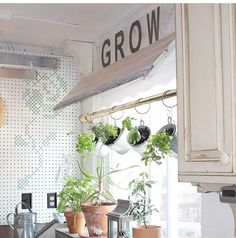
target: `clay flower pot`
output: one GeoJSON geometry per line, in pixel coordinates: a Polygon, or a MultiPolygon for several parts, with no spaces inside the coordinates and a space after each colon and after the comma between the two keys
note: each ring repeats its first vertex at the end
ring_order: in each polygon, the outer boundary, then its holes
{"type": "Polygon", "coordinates": [[[64,213],[67,223],[68,228],[70,233],[78,233],[83,231],[85,226],[85,221],[84,217],[83,212],[79,212],[67,211],[69,212],[64,212],[64,213]]]}
{"type": "Polygon", "coordinates": [[[152,225],[148,225],[147,229],[145,226],[140,226],[136,228],[132,228],[133,236],[133,238],[161,238],[161,227],[159,226],[152,225]]]}
{"type": "MultiPolygon", "coordinates": [[[[82,211],[83,211],[86,222],[87,228],[88,228],[89,236],[96,237],[108,236],[107,235],[107,216],[106,214],[114,210],[116,206],[116,204],[114,203],[104,203],[101,205],[87,204],[83,204],[82,207],[82,211]]],[[[83,233],[82,236],[83,238],[83,233]]]]}

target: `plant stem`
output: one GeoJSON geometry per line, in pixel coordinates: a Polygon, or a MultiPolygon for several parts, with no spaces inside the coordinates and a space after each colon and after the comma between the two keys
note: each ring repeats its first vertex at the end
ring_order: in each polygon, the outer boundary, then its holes
{"type": "MultiPolygon", "coordinates": [[[[143,220],[146,230],[147,229],[147,225],[146,216],[146,191],[144,187],[144,215],[145,213],[143,220]]],[[[144,177],[143,178],[144,180],[144,177]]]]}

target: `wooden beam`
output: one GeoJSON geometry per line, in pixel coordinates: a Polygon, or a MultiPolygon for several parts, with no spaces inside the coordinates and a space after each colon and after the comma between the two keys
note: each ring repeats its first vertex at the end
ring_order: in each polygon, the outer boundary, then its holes
{"type": "Polygon", "coordinates": [[[139,51],[124,58],[115,63],[108,66],[100,70],[92,72],[86,77],[82,80],[54,107],[54,111],[72,104],[83,100],[89,97],[113,88],[132,81],[148,74],[152,68],[155,61],[167,48],[170,43],[175,39],[175,32],[146,47],[139,51]]]}

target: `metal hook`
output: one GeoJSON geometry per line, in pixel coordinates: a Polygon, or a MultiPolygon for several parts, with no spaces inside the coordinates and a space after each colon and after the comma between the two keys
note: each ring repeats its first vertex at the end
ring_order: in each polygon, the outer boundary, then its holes
{"type": "MultiPolygon", "coordinates": [[[[125,114],[123,113],[125,112],[121,111],[122,112],[120,117],[116,118],[113,116],[114,112],[109,114],[111,115],[110,116],[114,121],[115,127],[116,125],[116,121],[120,120],[123,116],[125,114]]],[[[114,110],[115,107],[111,108],[114,110]]]]}
{"type": "MultiPolygon", "coordinates": [[[[134,107],[135,111],[139,114],[147,114],[150,110],[151,106],[150,102],[148,105],[148,109],[144,112],[142,112],[138,111],[136,106],[134,107]]],[[[139,103],[142,99],[141,97],[139,100],[138,98],[137,104],[139,104],[139,103]]]]}
{"type": "Polygon", "coordinates": [[[164,98],[169,91],[170,91],[172,90],[168,90],[164,92],[162,96],[162,99],[161,100],[163,104],[166,108],[171,109],[177,106],[177,102],[176,104],[172,106],[168,105],[165,103],[164,102],[164,98]]]}

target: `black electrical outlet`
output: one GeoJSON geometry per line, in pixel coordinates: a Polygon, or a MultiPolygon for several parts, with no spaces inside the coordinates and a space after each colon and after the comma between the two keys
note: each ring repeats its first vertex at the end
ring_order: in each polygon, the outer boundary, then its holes
{"type": "MultiPolygon", "coordinates": [[[[24,193],[23,192],[21,201],[25,203],[31,208],[32,208],[32,193],[24,193]]],[[[22,209],[28,209],[26,205],[22,204],[22,209]]]]}
{"type": "Polygon", "coordinates": [[[47,208],[56,208],[57,206],[57,193],[48,193],[47,196],[47,208]]]}

